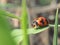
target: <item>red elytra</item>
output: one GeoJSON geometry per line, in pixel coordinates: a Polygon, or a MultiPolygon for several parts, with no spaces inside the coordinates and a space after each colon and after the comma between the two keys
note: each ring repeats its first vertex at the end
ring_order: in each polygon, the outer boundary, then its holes
{"type": "Polygon", "coordinates": [[[39,17],[35,19],[34,19],[33,23],[33,27],[40,26],[41,27],[48,26],[48,20],[44,17],[39,17]]]}

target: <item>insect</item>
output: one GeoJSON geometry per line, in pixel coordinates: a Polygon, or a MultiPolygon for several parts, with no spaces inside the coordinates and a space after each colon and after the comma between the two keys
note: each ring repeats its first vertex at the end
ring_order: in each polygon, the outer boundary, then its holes
{"type": "Polygon", "coordinates": [[[48,20],[44,17],[37,17],[39,18],[35,18],[33,21],[32,27],[33,26],[35,28],[45,27],[48,26],[48,20]]]}

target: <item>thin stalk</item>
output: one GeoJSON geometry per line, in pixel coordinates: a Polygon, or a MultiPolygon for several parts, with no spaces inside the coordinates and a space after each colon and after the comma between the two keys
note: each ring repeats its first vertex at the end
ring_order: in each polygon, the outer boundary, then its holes
{"type": "MultiPolygon", "coordinates": [[[[49,27],[55,27],[55,25],[51,24],[49,24],[49,27]]],[[[60,27],[60,25],[57,26],[60,27]]]]}
{"type": "Polygon", "coordinates": [[[53,45],[57,45],[57,41],[58,35],[58,8],[57,8],[55,20],[54,32],[53,43],[53,45]]]}
{"type": "Polygon", "coordinates": [[[27,27],[28,21],[27,9],[26,0],[22,0],[22,14],[21,21],[21,25],[23,36],[23,41],[22,45],[29,45],[29,37],[28,39],[29,35],[28,37],[27,27]]]}
{"type": "Polygon", "coordinates": [[[7,16],[12,18],[21,19],[19,17],[15,15],[4,10],[0,9],[0,14],[4,16],[7,16]]]}

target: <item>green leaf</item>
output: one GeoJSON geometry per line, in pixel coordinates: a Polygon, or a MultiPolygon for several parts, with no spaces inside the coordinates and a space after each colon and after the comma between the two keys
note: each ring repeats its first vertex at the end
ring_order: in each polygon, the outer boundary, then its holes
{"type": "MultiPolygon", "coordinates": [[[[7,17],[0,14],[0,45],[16,45],[11,36],[11,34],[10,34],[12,29],[10,23],[9,25],[9,20],[8,22],[7,17]]],[[[3,13],[5,12],[0,12],[3,13]]]]}
{"type": "Polygon", "coordinates": [[[53,41],[53,45],[59,45],[57,44],[58,40],[57,42],[58,34],[58,7],[56,13],[55,22],[54,33],[53,41]]]}
{"type": "Polygon", "coordinates": [[[12,36],[17,45],[23,40],[22,34],[22,30],[18,29],[14,29],[11,33],[12,36]]]}
{"type": "Polygon", "coordinates": [[[37,29],[32,28],[28,30],[28,34],[36,34],[42,32],[46,30],[48,30],[49,27],[43,27],[45,28],[37,29]]]}
{"type": "MultiPolygon", "coordinates": [[[[28,35],[32,34],[36,34],[44,31],[48,29],[50,27],[46,27],[41,29],[36,29],[32,28],[28,29],[28,35]]],[[[23,35],[22,29],[15,29],[11,32],[11,36],[12,35],[14,36],[12,37],[19,36],[23,35]]]]}
{"type": "MultiPolygon", "coordinates": [[[[11,34],[13,38],[16,42],[17,44],[23,40],[23,36],[22,38],[23,34],[22,29],[14,29],[11,33],[11,34]],[[20,39],[20,40],[19,41],[19,39],[20,39]]],[[[36,34],[42,32],[46,30],[48,30],[49,27],[44,27],[46,28],[36,29],[32,28],[28,29],[28,35],[32,34],[36,34]]]]}
{"type": "Polygon", "coordinates": [[[29,42],[29,37],[27,33],[28,33],[28,29],[27,31],[28,27],[27,29],[28,25],[28,18],[27,7],[26,0],[22,0],[22,10],[21,23],[21,27],[23,35],[22,34],[23,38],[22,36],[23,40],[22,45],[30,45],[29,42]]]}

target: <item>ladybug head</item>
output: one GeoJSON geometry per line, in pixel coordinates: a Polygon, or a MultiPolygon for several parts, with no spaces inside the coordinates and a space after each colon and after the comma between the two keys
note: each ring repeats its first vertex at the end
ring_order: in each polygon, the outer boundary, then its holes
{"type": "Polygon", "coordinates": [[[38,28],[39,26],[37,21],[36,20],[32,22],[34,23],[32,25],[34,28],[38,28]]]}

